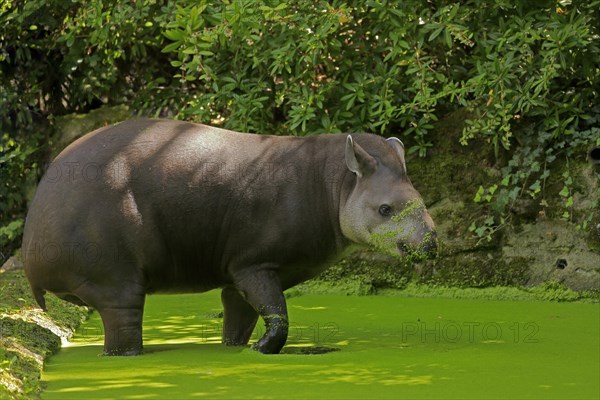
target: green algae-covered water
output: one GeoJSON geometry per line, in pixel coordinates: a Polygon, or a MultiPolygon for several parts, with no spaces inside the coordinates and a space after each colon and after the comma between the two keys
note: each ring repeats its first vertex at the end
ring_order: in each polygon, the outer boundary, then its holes
{"type": "MultiPolygon", "coordinates": [[[[288,299],[291,326],[289,339],[283,354],[268,356],[243,348],[228,348],[220,345],[220,295],[217,291],[194,295],[156,295],[148,297],[144,322],[145,355],[136,357],[102,357],[102,325],[97,313],[82,326],[72,344],[50,359],[42,376],[48,387],[41,397],[45,399],[94,398],[152,399],[157,398],[263,398],[267,399],[402,398],[563,398],[598,399],[600,395],[600,308],[599,304],[471,300],[369,296],[307,295],[288,299]]],[[[253,341],[265,327],[259,326],[253,341]]]]}

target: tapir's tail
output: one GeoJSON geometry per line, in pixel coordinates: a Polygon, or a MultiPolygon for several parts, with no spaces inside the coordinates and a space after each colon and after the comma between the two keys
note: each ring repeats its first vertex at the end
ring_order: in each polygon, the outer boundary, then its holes
{"type": "Polygon", "coordinates": [[[47,311],[47,309],[44,296],[46,292],[45,290],[35,286],[32,286],[32,289],[34,297],[39,306],[41,307],[43,311],[47,311]]]}

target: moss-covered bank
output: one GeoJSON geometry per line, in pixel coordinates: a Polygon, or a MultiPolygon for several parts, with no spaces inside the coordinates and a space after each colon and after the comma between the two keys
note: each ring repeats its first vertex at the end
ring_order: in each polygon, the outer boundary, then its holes
{"type": "Polygon", "coordinates": [[[42,389],[40,379],[45,360],[60,349],[62,341],[68,340],[76,329],[87,317],[89,313],[87,308],[75,306],[60,300],[52,295],[47,297],[49,311],[45,314],[40,310],[33,299],[26,279],[22,270],[6,272],[0,271],[0,398],[15,399],[36,398],[42,389]]]}

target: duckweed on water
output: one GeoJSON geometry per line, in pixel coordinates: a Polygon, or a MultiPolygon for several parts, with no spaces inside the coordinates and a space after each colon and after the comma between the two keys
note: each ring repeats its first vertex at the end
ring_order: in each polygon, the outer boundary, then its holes
{"type": "MultiPolygon", "coordinates": [[[[75,341],[49,360],[43,378],[47,383],[44,399],[89,398],[259,398],[585,398],[596,399],[600,396],[599,371],[600,350],[598,341],[600,326],[599,304],[430,298],[383,296],[305,295],[288,298],[291,325],[288,343],[280,355],[266,356],[244,348],[227,348],[220,344],[221,310],[219,293],[215,291],[198,295],[155,295],[148,298],[144,323],[145,355],[138,357],[98,357],[102,350],[101,322],[96,313],[81,327],[75,341]]],[[[265,329],[259,324],[252,340],[256,340],[265,329]]]]}

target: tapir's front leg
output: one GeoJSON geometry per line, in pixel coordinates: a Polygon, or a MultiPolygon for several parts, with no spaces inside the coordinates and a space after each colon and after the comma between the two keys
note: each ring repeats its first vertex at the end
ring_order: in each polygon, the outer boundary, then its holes
{"type": "Polygon", "coordinates": [[[287,340],[289,323],[286,304],[279,278],[276,272],[276,266],[269,264],[250,267],[236,273],[234,277],[234,281],[235,285],[245,299],[265,321],[266,331],[259,341],[252,346],[252,348],[266,354],[275,354],[280,352],[287,340]]]}

